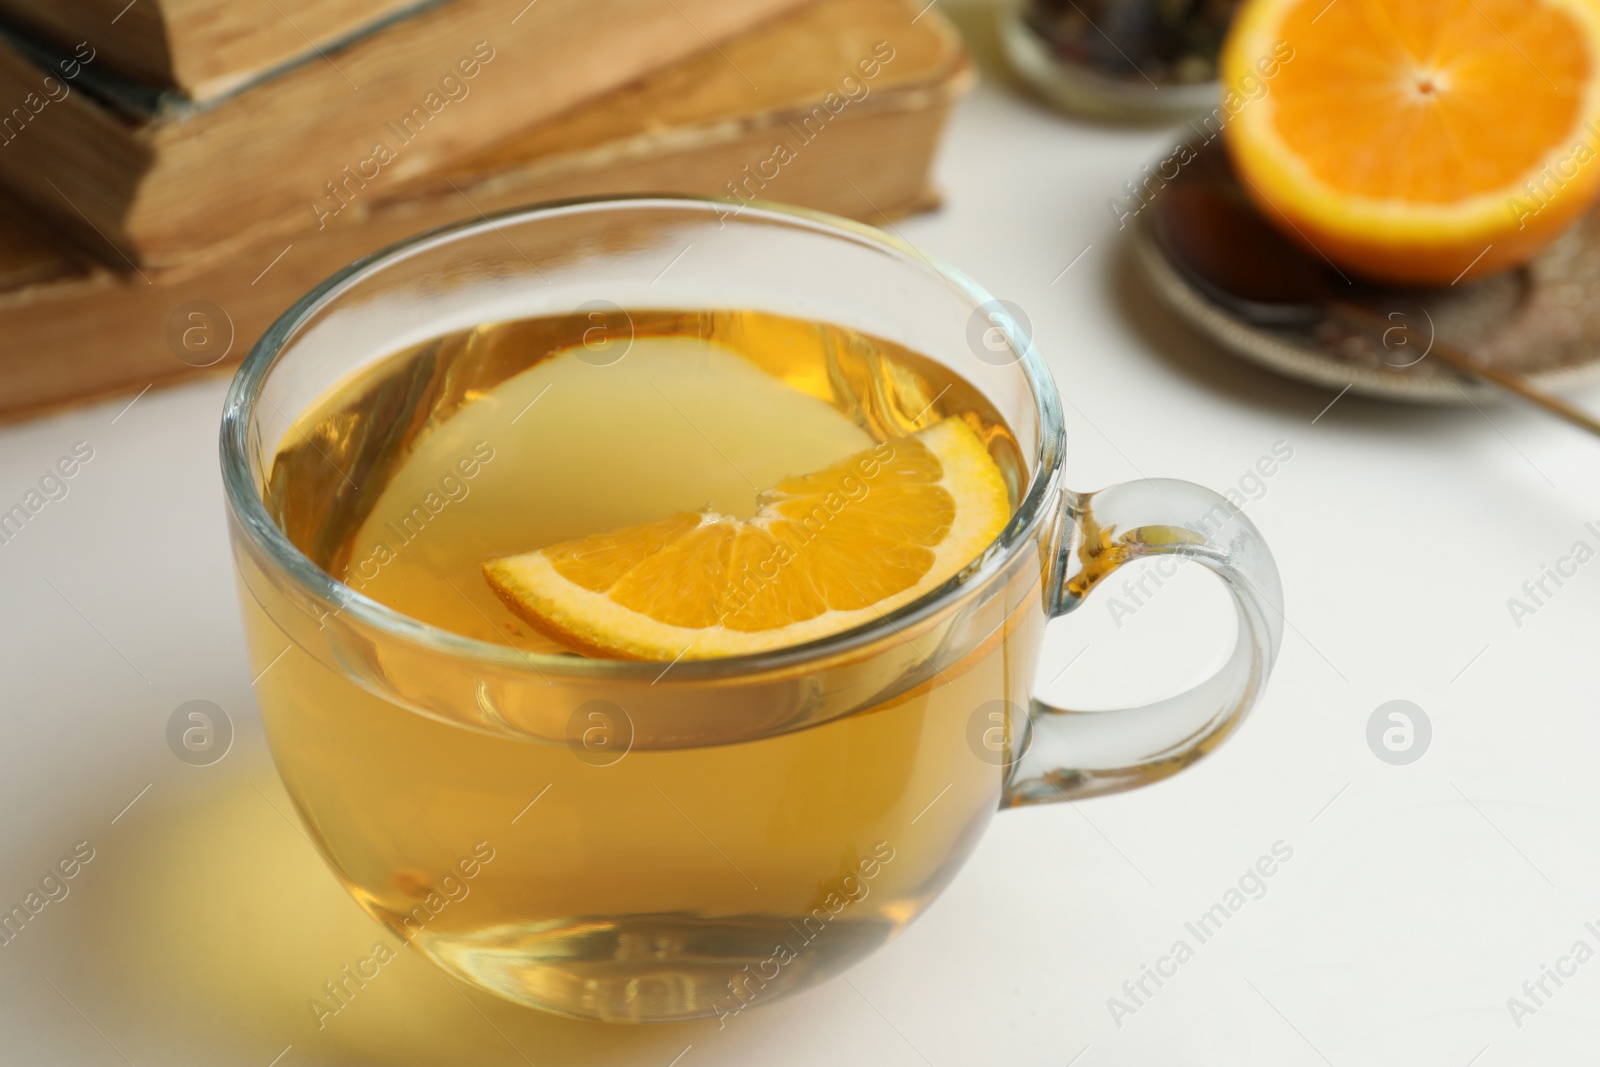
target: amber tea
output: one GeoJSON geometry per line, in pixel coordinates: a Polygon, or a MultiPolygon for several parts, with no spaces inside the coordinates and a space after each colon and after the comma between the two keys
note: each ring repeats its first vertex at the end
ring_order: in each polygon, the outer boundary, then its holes
{"type": "MultiPolygon", "coordinates": [[[[1008,636],[1038,615],[1037,596],[1016,595],[971,650],[850,715],[759,741],[664,750],[627,748],[626,708],[591,709],[574,746],[462,728],[403,712],[306,654],[288,655],[261,679],[262,709],[278,766],[322,846],[365,908],[442,964],[523,1003],[580,1015],[634,1019],[734,1013],[864,954],[894,935],[956,869],[997,804],[1002,761],[976,758],[968,736],[973,710],[1005,693],[1024,703],[1033,657],[1008,636]]],[[[919,434],[954,420],[994,472],[1004,513],[1025,476],[1015,440],[982,395],[943,366],[888,342],[841,328],[752,312],[637,312],[495,323],[414,346],[339,386],[292,426],[270,468],[268,509],[306,554],[355,590],[420,622],[538,656],[580,654],[529,621],[485,580],[485,562],[707,510],[735,524],[757,520],[775,485],[864,456],[909,456],[919,434]]],[[[862,600],[909,552],[904,546],[847,560],[862,600]]],[[[706,560],[686,554],[653,578],[667,592],[705,581],[706,560]]],[[[263,662],[278,654],[283,634],[263,624],[251,627],[263,662]]],[[[834,530],[847,523],[853,497],[842,491],[834,530]]]]}

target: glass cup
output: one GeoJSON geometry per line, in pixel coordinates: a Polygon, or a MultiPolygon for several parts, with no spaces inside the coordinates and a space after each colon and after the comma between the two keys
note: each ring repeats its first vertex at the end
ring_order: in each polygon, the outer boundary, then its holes
{"type": "MultiPolygon", "coordinates": [[[[319,849],[357,901],[406,942],[460,978],[522,1004],[581,1018],[642,1021],[729,1016],[842,971],[903,930],[950,882],[997,809],[1105,794],[1154,782],[1197,760],[1231,734],[1259,697],[1281,640],[1278,573],[1254,526],[1221,496],[1187,483],[1147,479],[1084,495],[1059,484],[1066,440],[1058,391],[1017,317],[964,275],[873,228],[799,209],[660,197],[569,202],[530,208],[425,234],[351,265],[300,300],[265,333],[232,382],[220,444],[242,611],[267,737],[285,785],[319,849]],[[1027,461],[1014,515],[997,540],[956,578],[865,626],[773,653],[665,664],[540,655],[447,632],[400,615],[334,579],[329,542],[281,505],[294,490],[270,464],[298,416],[363,368],[415,342],[480,323],[585,309],[755,309],[855,328],[941,361],[982,392],[1009,426],[1027,461]],[[1195,560],[1220,575],[1237,608],[1238,643],[1222,670],[1192,691],[1142,708],[1078,713],[1031,697],[1046,621],[1076,609],[1099,581],[1129,561],[1158,556],[1195,560]]],[[[370,493],[363,451],[392,428],[374,423],[319,442],[337,493],[370,493]]],[[[433,385],[467,394],[477,385],[445,374],[433,385]]]]}

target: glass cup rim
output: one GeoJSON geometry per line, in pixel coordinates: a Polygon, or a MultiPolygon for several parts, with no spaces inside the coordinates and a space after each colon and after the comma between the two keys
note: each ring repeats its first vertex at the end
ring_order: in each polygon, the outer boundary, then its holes
{"type": "MultiPolygon", "coordinates": [[[[930,257],[904,239],[860,222],[811,209],[760,200],[746,201],[738,213],[730,215],[725,201],[700,196],[643,194],[576,197],[508,209],[426,230],[356,259],[302,295],[267,328],[243,360],[227,391],[220,431],[220,457],[226,502],[233,517],[258,551],[301,589],[336,612],[377,630],[436,651],[504,671],[527,672],[544,680],[561,675],[573,681],[659,681],[662,673],[658,662],[599,659],[536,653],[457,634],[406,615],[347,586],[308,558],[272,520],[249,472],[249,429],[258,397],[284,346],[307,320],[352,287],[397,259],[511,225],[569,214],[669,208],[723,217],[730,224],[758,221],[793,226],[888,253],[911,269],[933,274],[978,308],[997,302],[989,292],[957,268],[930,257]]],[[[1039,426],[1031,476],[1016,511],[995,541],[985,548],[977,568],[968,568],[899,608],[850,629],[782,649],[677,663],[671,674],[678,683],[771,671],[847,653],[935,613],[1003,570],[1028,545],[1054,494],[1065,449],[1065,423],[1055,384],[1025,327],[1013,319],[1005,329],[1033,398],[1039,426]]]]}

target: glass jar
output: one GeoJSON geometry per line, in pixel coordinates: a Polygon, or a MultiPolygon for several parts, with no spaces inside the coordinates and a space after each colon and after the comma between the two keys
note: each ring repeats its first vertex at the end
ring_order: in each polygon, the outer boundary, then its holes
{"type": "Polygon", "coordinates": [[[1013,0],[1001,13],[1003,42],[1012,67],[1043,97],[1063,109],[1088,116],[1121,121],[1174,120],[1215,108],[1220,92],[1217,80],[1218,53],[1240,0],[1013,0]]]}

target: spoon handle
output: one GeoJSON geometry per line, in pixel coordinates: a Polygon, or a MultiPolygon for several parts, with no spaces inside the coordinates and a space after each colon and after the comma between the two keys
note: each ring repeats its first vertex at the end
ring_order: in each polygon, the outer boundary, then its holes
{"type": "Polygon", "coordinates": [[[1537,387],[1523,376],[1480,361],[1463,349],[1424,335],[1407,326],[1397,326],[1367,309],[1341,302],[1335,306],[1336,312],[1349,323],[1365,330],[1398,331],[1410,342],[1419,346],[1433,358],[1457,371],[1510,392],[1556,416],[1595,435],[1600,437],[1600,421],[1558,397],[1537,387]]]}

